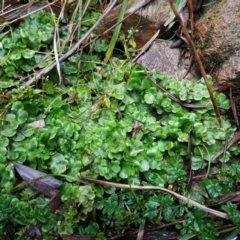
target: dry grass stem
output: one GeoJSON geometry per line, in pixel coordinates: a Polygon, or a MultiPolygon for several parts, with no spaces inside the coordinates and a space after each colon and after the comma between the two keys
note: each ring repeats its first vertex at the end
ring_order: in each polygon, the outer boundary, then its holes
{"type": "Polygon", "coordinates": [[[177,193],[172,191],[165,188],[154,186],[145,186],[131,185],[116,183],[100,180],[90,178],[81,176],[80,179],[83,180],[97,184],[113,187],[125,189],[145,190],[159,190],[170,194],[174,196],[185,203],[193,206],[204,211],[214,215],[221,218],[227,219],[228,217],[229,216],[225,213],[209,208],[190,199],[177,193]]]}

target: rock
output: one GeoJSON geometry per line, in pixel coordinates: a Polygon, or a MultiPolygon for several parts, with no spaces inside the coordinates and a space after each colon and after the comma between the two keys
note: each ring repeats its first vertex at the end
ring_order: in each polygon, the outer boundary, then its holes
{"type": "MultiPolygon", "coordinates": [[[[178,80],[182,80],[185,75],[189,69],[189,67],[192,63],[192,58],[190,52],[186,52],[186,51],[180,48],[176,48],[172,49],[170,47],[172,43],[171,41],[155,41],[147,52],[138,59],[137,62],[145,67],[150,70],[156,69],[161,71],[168,75],[173,77],[178,80]],[[185,54],[182,52],[185,51],[185,54]]],[[[188,74],[184,79],[194,80],[198,80],[201,76],[197,68],[194,63],[188,74]]]]}
{"type": "Polygon", "coordinates": [[[195,32],[195,44],[198,48],[202,60],[207,71],[213,76],[216,90],[221,91],[227,91],[231,87],[234,93],[240,92],[240,83],[239,79],[240,75],[240,32],[238,28],[240,20],[240,0],[222,0],[213,7],[208,10],[200,20],[196,23],[195,32]]]}

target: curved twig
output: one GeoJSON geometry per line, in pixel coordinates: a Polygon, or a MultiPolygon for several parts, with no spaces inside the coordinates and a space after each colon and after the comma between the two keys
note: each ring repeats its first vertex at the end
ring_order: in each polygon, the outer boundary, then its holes
{"type": "Polygon", "coordinates": [[[82,180],[84,180],[93,183],[107,186],[119,188],[141,190],[159,190],[170,194],[174,196],[180,200],[186,203],[204,211],[212,214],[216,216],[221,218],[228,219],[228,215],[225,213],[209,208],[194,201],[188,198],[177,193],[172,191],[165,188],[154,186],[145,186],[131,185],[116,183],[106,181],[79,176],[81,177],[78,177],[82,180]]]}

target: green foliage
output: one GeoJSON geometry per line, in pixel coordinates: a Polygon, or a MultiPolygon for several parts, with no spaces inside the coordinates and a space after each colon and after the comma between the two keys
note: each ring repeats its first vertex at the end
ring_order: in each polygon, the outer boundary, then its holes
{"type": "Polygon", "coordinates": [[[50,211],[47,205],[47,199],[44,199],[42,196],[34,199],[31,199],[30,195],[32,194],[30,190],[27,193],[27,189],[22,194],[23,198],[24,199],[20,200],[16,197],[12,195],[2,195],[0,198],[0,211],[1,215],[0,220],[0,234],[1,238],[12,237],[13,240],[15,234],[19,235],[24,232],[24,225],[26,231],[26,227],[32,224],[36,224],[38,220],[43,223],[47,231],[49,231],[55,228],[57,223],[54,215],[50,213],[50,211]],[[34,207],[34,205],[38,205],[40,207],[34,207]],[[16,228],[18,228],[19,232],[16,232],[16,228]]]}
{"type": "Polygon", "coordinates": [[[45,67],[53,62],[52,58],[46,54],[52,49],[49,49],[49,44],[52,43],[53,38],[54,26],[54,19],[53,15],[44,13],[40,11],[32,15],[27,19],[21,22],[18,28],[14,29],[10,34],[2,39],[2,47],[0,50],[0,66],[3,70],[0,73],[1,80],[0,81],[0,88],[7,88],[17,84],[12,81],[12,79],[18,79],[20,75],[25,74],[32,71],[36,65],[40,68],[45,67]],[[42,54],[38,51],[41,50],[46,52],[42,54]],[[42,63],[44,60],[44,64],[42,63]]]}
{"type": "Polygon", "coordinates": [[[239,230],[240,226],[240,212],[238,209],[237,211],[237,206],[233,204],[230,202],[228,202],[228,203],[222,206],[222,209],[227,212],[229,216],[232,220],[233,224],[235,224],[238,228],[239,230]]]}
{"type": "Polygon", "coordinates": [[[214,228],[221,226],[222,222],[218,221],[206,221],[207,213],[204,212],[196,209],[197,210],[191,210],[193,211],[187,213],[185,217],[186,221],[181,225],[183,226],[178,225],[177,228],[181,229],[181,234],[185,236],[181,239],[189,239],[193,237],[198,237],[198,239],[205,239],[207,240],[218,239],[219,235],[218,231],[214,228]],[[187,237],[187,236],[192,236],[188,238],[187,237]]]}
{"type": "MultiPolygon", "coordinates": [[[[222,222],[206,221],[207,214],[197,209],[193,209],[181,203],[172,196],[153,191],[144,192],[111,188],[78,181],[79,175],[108,180],[114,182],[139,185],[151,185],[165,187],[172,186],[174,191],[186,193],[187,175],[184,165],[188,160],[188,144],[190,131],[192,146],[192,170],[204,170],[218,151],[224,147],[227,136],[231,139],[236,129],[228,115],[229,102],[224,94],[215,93],[217,103],[221,108],[223,128],[219,129],[213,108],[187,109],[174,102],[164,93],[155,88],[149,80],[143,67],[114,58],[111,64],[102,64],[102,54],[107,48],[107,41],[101,38],[82,55],[76,54],[61,64],[62,74],[68,85],[56,86],[56,75],[53,70],[42,82],[41,87],[29,88],[22,90],[16,88],[19,76],[34,72],[38,68],[48,66],[53,60],[49,52],[53,49],[52,42],[54,27],[54,16],[39,11],[23,21],[6,36],[2,40],[3,46],[0,52],[0,65],[4,70],[0,70],[1,108],[0,168],[1,172],[0,181],[1,193],[4,197],[0,197],[0,236],[5,236],[11,232],[19,236],[32,224],[39,220],[42,224],[43,236],[48,233],[63,234],[97,235],[99,239],[104,239],[104,229],[108,229],[108,235],[118,234],[128,227],[137,227],[146,221],[148,226],[172,222],[183,217],[185,222],[176,228],[183,235],[200,235],[200,239],[217,239],[219,233],[214,229],[222,222]],[[15,160],[30,167],[62,179],[64,183],[61,189],[61,196],[63,203],[59,210],[59,214],[50,212],[47,206],[47,198],[28,188],[12,193],[13,187],[20,181],[10,160],[15,160]],[[33,128],[32,123],[38,120],[44,120],[46,127],[33,128]],[[102,67],[100,71],[95,70],[97,65],[102,67]]],[[[188,103],[210,105],[210,99],[203,80],[196,82],[184,81],[178,82],[162,73],[154,71],[147,74],[170,93],[188,103]]],[[[238,166],[232,171],[225,167],[219,176],[223,180],[206,179],[201,183],[202,192],[191,197],[201,201],[205,197],[217,197],[235,190],[234,180],[239,182],[238,166]]],[[[234,146],[215,162],[228,166],[230,158],[240,152],[238,147],[234,146]]],[[[86,26],[91,25],[90,17],[86,21],[86,26]]],[[[233,210],[229,207],[224,209],[229,212],[233,210]]],[[[46,239],[55,239],[48,236],[46,239]]]]}

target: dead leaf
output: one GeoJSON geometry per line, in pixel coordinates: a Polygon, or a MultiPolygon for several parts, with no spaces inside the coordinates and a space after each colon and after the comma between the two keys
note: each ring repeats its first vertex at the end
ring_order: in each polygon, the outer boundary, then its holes
{"type": "Polygon", "coordinates": [[[30,123],[32,124],[29,124],[35,128],[44,128],[45,127],[45,123],[44,119],[43,119],[30,123]]]}
{"type": "Polygon", "coordinates": [[[23,165],[12,160],[12,164],[16,167],[15,168],[23,180],[27,182],[30,186],[40,192],[49,197],[52,197],[56,195],[57,191],[58,188],[62,185],[62,181],[50,176],[48,176],[44,173],[23,165]]]}

